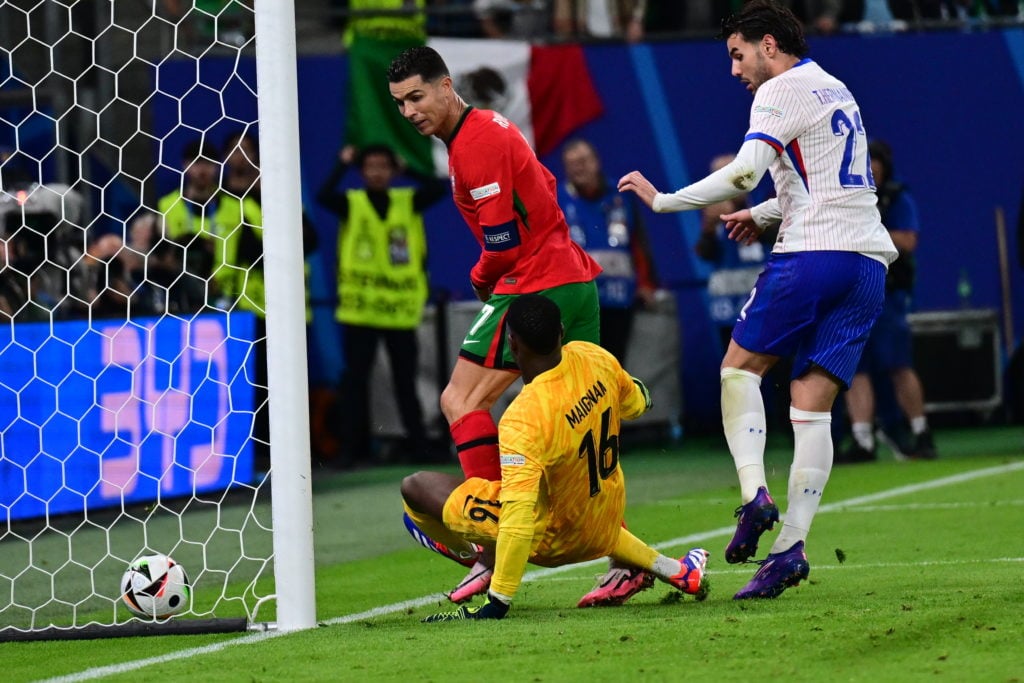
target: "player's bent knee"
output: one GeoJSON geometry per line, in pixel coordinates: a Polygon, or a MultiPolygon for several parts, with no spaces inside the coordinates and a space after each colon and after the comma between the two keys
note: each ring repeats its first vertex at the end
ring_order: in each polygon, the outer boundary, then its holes
{"type": "Polygon", "coordinates": [[[424,472],[418,472],[405,476],[402,480],[400,489],[403,500],[412,508],[423,511],[422,498],[423,485],[422,481],[424,472]]]}

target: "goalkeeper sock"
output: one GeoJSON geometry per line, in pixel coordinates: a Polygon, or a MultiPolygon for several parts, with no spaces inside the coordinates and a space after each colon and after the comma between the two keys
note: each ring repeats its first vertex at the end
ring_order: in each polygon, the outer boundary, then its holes
{"type": "Polygon", "coordinates": [[[473,544],[463,539],[443,525],[440,521],[422,513],[416,512],[404,504],[405,513],[403,517],[406,528],[415,540],[424,547],[467,567],[473,567],[480,550],[473,544]]]}
{"type": "Polygon", "coordinates": [[[790,407],[790,415],[794,433],[794,457],[789,479],[787,505],[783,527],[771,548],[772,553],[782,552],[792,547],[797,541],[805,541],[819,506],[824,487],[828,480],[833,458],[833,445],[831,435],[831,414],[826,412],[809,412],[790,407]]]}
{"type": "Polygon", "coordinates": [[[724,433],[736,468],[741,488],[741,501],[745,504],[754,499],[760,486],[767,486],[763,463],[766,435],[766,421],[763,400],[760,393],[761,377],[754,373],[730,367],[721,369],[721,407],[724,433]]]}
{"type": "Polygon", "coordinates": [[[478,477],[494,481],[501,481],[501,471],[498,450],[498,436],[497,427],[489,411],[477,410],[466,414],[450,425],[450,432],[457,451],[461,467],[466,478],[478,477]]]}
{"type": "Polygon", "coordinates": [[[655,563],[660,554],[626,529],[623,525],[619,530],[615,547],[610,556],[613,566],[622,567],[638,567],[651,570],[655,567],[655,563]]]}

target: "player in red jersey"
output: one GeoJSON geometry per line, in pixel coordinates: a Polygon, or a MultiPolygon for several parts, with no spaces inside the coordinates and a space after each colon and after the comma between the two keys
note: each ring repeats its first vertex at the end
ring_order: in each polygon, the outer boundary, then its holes
{"type": "MultiPolygon", "coordinates": [[[[440,400],[465,476],[501,480],[497,428],[489,409],[520,374],[508,347],[504,319],[509,305],[519,294],[539,293],[555,301],[561,310],[566,342],[578,340],[599,343],[599,305],[595,279],[601,267],[571,240],[567,224],[558,203],[556,179],[540,162],[519,129],[499,113],[470,107],[454,90],[450,73],[439,53],[423,45],[402,51],[388,68],[389,90],[401,114],[423,135],[437,137],[447,145],[453,200],[482,248],[481,255],[469,274],[473,290],[484,304],[465,337],[453,372],[440,400]]],[[[626,598],[647,578],[639,573],[620,583],[626,598]]]]}

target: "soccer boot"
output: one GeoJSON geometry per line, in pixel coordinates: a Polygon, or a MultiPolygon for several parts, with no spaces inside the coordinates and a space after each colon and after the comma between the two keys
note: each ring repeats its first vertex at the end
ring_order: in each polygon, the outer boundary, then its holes
{"type": "Polygon", "coordinates": [[[759,562],[761,566],[745,587],[734,595],[735,600],[762,598],[768,599],[777,597],[788,587],[796,586],[809,576],[810,567],[804,549],[804,541],[798,541],[789,549],[783,552],[770,554],[763,560],[759,562]]]}
{"type": "MultiPolygon", "coordinates": [[[[858,442],[854,440],[844,449],[834,456],[834,464],[854,464],[858,463],[871,462],[877,460],[877,453],[876,448],[868,449],[861,446],[858,442]]],[[[894,453],[897,452],[894,448],[894,453]]]]}
{"type": "Polygon", "coordinates": [[[477,562],[469,573],[448,595],[448,599],[455,604],[460,604],[468,601],[477,595],[485,594],[489,588],[494,570],[477,562]]]}
{"type": "Polygon", "coordinates": [[[418,527],[408,514],[403,513],[403,520],[408,532],[422,546],[446,557],[468,568],[472,568],[483,550],[477,545],[472,543],[472,551],[468,549],[454,550],[431,538],[418,527]]]}
{"type": "Polygon", "coordinates": [[[758,490],[754,499],[736,509],[735,515],[738,519],[737,528],[731,541],[725,550],[725,558],[727,562],[732,564],[745,562],[756,553],[759,538],[766,531],[773,529],[774,525],[779,519],[779,513],[778,509],[766,488],[762,486],[758,490]]]}
{"type": "Polygon", "coordinates": [[[908,455],[910,459],[919,460],[933,460],[937,458],[937,454],[931,432],[926,431],[913,436],[913,444],[908,455]]]}
{"type": "Polygon", "coordinates": [[[578,603],[579,608],[602,606],[619,606],[634,595],[653,586],[655,578],[653,574],[644,570],[618,567],[612,567],[602,578],[596,588],[582,597],[578,603]]]}
{"type": "Polygon", "coordinates": [[[704,577],[706,565],[709,555],[708,551],[702,548],[694,548],[679,560],[682,566],[679,573],[669,578],[668,582],[682,592],[693,595],[699,592],[704,577]]]}

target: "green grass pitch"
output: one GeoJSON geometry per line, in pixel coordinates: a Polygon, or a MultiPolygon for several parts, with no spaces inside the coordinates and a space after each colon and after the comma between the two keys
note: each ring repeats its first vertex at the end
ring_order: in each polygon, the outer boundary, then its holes
{"type": "MultiPolygon", "coordinates": [[[[699,544],[710,549],[708,600],[681,599],[661,582],[620,608],[580,610],[574,604],[604,569],[603,561],[556,570],[531,569],[508,618],[499,622],[420,624],[422,616],[448,607],[440,594],[460,580],[464,569],[415,545],[402,528],[398,483],[407,468],[389,467],[360,472],[317,475],[315,491],[318,629],[289,634],[246,634],[0,644],[4,681],[79,680],[137,681],[140,677],[200,681],[560,681],[691,680],[722,681],[1024,681],[1024,532],[1024,429],[988,428],[937,432],[940,459],[933,462],[896,462],[883,455],[879,463],[835,467],[808,543],[811,578],[773,601],[735,602],[731,596],[751,577],[756,565],[727,565],[721,556],[733,528],[738,493],[733,466],[721,438],[692,439],[667,448],[630,448],[627,435],[622,462],[629,486],[628,524],[636,534],[672,555],[699,544]]],[[[788,441],[770,442],[766,462],[773,494],[783,508],[790,453],[788,441]]],[[[764,536],[759,556],[765,555],[775,535],[764,536]]]]}

